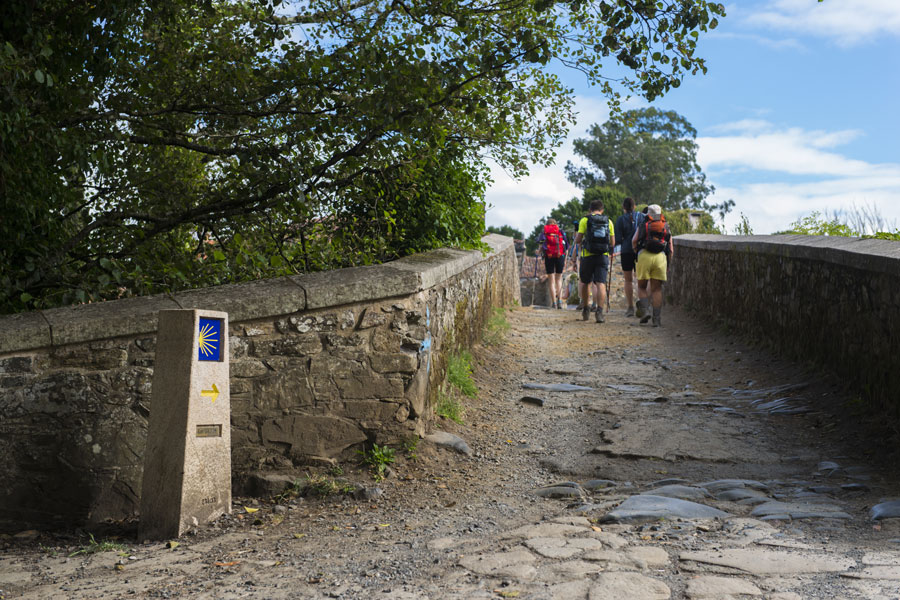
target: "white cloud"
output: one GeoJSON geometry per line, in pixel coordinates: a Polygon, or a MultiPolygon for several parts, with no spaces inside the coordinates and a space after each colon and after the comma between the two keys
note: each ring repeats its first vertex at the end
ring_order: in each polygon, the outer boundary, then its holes
{"type": "Polygon", "coordinates": [[[806,131],[794,128],[779,131],[759,129],[745,129],[742,135],[698,138],[698,163],[705,169],[750,169],[781,172],[797,175],[838,175],[853,176],[872,175],[878,167],[859,160],[849,159],[839,154],[823,150],[848,142],[860,134],[855,131],[824,132],[818,131],[806,131]]]}
{"type": "Polygon", "coordinates": [[[881,35],[900,36],[900,3],[896,0],[828,0],[821,2],[814,0],[770,0],[763,9],[748,14],[744,12],[744,19],[748,24],[796,33],[800,32],[833,39],[844,45],[852,45],[864,42],[869,38],[881,35]]]}
{"type": "Polygon", "coordinates": [[[710,130],[732,133],[736,135],[698,137],[698,161],[716,187],[716,193],[710,200],[717,203],[732,198],[736,203],[735,211],[726,219],[726,229],[731,231],[742,213],[748,217],[755,233],[770,233],[787,228],[791,223],[812,212],[831,213],[860,206],[874,206],[891,224],[900,220],[900,164],[874,164],[850,158],[831,150],[858,137],[860,133],[852,130],[831,132],[807,131],[798,128],[778,129],[763,121],[743,121],[715,127],[710,130]],[[755,182],[737,183],[746,175],[751,175],[755,182]],[[805,181],[796,181],[799,175],[805,181]]]}

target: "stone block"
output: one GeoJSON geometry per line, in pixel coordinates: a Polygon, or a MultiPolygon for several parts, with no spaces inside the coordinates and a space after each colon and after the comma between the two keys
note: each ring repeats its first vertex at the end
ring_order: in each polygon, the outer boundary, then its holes
{"type": "Polygon", "coordinates": [[[58,367],[78,367],[96,370],[105,370],[114,369],[126,365],[128,361],[128,355],[126,350],[114,348],[104,349],[93,349],[83,346],[69,346],[52,350],[50,354],[52,363],[58,367]]]}
{"type": "Polygon", "coordinates": [[[373,370],[379,373],[414,373],[418,368],[419,359],[417,354],[409,352],[387,354],[383,353],[375,353],[370,356],[370,363],[373,370]]]}
{"type": "Polygon", "coordinates": [[[191,290],[175,294],[174,298],[180,307],[187,309],[193,308],[214,310],[228,313],[231,322],[242,322],[291,314],[308,309],[304,290],[296,285],[291,277],[284,277],[237,284],[223,285],[210,288],[191,290]]]}
{"type": "Polygon", "coordinates": [[[376,352],[396,352],[402,348],[406,339],[404,335],[393,332],[383,329],[378,329],[373,333],[372,340],[372,349],[376,352]]]}
{"type": "Polygon", "coordinates": [[[315,403],[315,398],[306,367],[301,365],[285,369],[252,379],[252,387],[253,405],[255,409],[265,410],[284,409],[306,406],[315,403]]]}
{"type": "Polygon", "coordinates": [[[360,320],[358,327],[360,329],[367,329],[383,325],[387,322],[387,318],[385,314],[373,308],[366,308],[360,320]]]}
{"type": "Polygon", "coordinates": [[[429,374],[425,368],[419,370],[406,387],[405,396],[410,406],[411,415],[414,417],[426,416],[426,412],[428,396],[428,384],[429,374]]]}
{"type": "Polygon", "coordinates": [[[290,445],[292,454],[331,457],[354,445],[366,441],[367,436],[357,424],[347,419],[331,416],[291,415],[269,420],[264,423],[261,430],[263,442],[267,444],[278,443],[290,445]]]}
{"type": "Polygon", "coordinates": [[[24,351],[39,348],[49,347],[52,343],[50,326],[41,313],[31,312],[4,316],[0,317],[0,354],[24,351]]]}
{"type": "Polygon", "coordinates": [[[274,497],[295,485],[295,483],[303,478],[293,473],[254,471],[247,475],[244,490],[248,495],[264,498],[274,497]]]}
{"type": "Polygon", "coordinates": [[[329,273],[313,273],[290,277],[294,282],[306,291],[307,309],[312,309],[368,302],[385,298],[408,295],[422,289],[421,277],[416,269],[398,268],[392,263],[382,265],[358,267],[342,269],[340,285],[336,285],[333,275],[329,273]]]}
{"type": "Polygon", "coordinates": [[[300,333],[329,332],[336,331],[338,327],[338,319],[336,315],[332,314],[325,314],[323,315],[313,315],[293,316],[288,318],[288,323],[290,328],[300,333]]]}
{"type": "Polygon", "coordinates": [[[35,358],[32,356],[15,356],[6,358],[0,359],[0,375],[9,374],[35,373],[35,358]]]}
{"type": "Polygon", "coordinates": [[[320,353],[323,347],[319,335],[315,333],[307,333],[284,338],[265,343],[255,343],[253,354],[257,356],[271,355],[304,356],[314,355],[320,353]]]}
{"type": "Polygon", "coordinates": [[[148,296],[144,297],[122,299],[110,302],[103,302],[46,310],[42,314],[49,324],[52,332],[52,342],[55,347],[89,341],[155,333],[157,329],[157,316],[160,310],[180,308],[171,298],[164,296],[148,296]]]}
{"type": "Polygon", "coordinates": [[[401,405],[395,402],[382,401],[378,400],[350,400],[333,404],[333,411],[336,416],[341,416],[359,422],[388,422],[394,420],[401,405]]]}
{"type": "Polygon", "coordinates": [[[231,363],[231,377],[235,378],[250,378],[265,375],[269,373],[269,369],[262,361],[249,359],[251,360],[236,360],[231,363]]]}
{"type": "Polygon", "coordinates": [[[370,375],[362,376],[350,375],[346,376],[336,375],[333,379],[342,399],[364,399],[368,398],[391,399],[398,399],[403,398],[404,394],[403,380],[399,377],[395,376],[382,377],[370,375]]]}

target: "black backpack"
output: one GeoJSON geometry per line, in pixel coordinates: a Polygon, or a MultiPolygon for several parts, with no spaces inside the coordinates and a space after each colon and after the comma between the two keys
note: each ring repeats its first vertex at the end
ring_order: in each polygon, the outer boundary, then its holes
{"type": "Polygon", "coordinates": [[[596,215],[592,214],[587,216],[587,231],[585,243],[585,249],[592,254],[606,254],[610,250],[609,223],[608,218],[604,215],[596,215]]]}

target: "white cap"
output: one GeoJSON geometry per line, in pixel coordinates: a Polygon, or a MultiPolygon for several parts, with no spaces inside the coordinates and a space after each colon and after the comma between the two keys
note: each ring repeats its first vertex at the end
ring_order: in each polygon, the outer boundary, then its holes
{"type": "Polygon", "coordinates": [[[658,204],[648,205],[648,217],[651,219],[656,220],[660,218],[662,212],[661,208],[658,204]]]}

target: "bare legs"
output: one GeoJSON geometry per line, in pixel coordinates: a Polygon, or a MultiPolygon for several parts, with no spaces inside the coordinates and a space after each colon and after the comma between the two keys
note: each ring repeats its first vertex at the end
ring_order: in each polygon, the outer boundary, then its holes
{"type": "Polygon", "coordinates": [[[627,307],[633,307],[634,295],[633,291],[634,271],[623,271],[624,283],[624,290],[626,298],[627,303],[627,307]]]}

